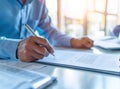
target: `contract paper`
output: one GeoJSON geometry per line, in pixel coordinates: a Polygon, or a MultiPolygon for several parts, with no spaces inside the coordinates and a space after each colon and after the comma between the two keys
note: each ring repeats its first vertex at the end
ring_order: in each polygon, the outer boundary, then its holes
{"type": "Polygon", "coordinates": [[[41,60],[38,60],[38,62],[42,63],[49,64],[57,66],[67,67],[72,68],[81,69],[93,71],[105,73],[108,73],[113,74],[120,75],[120,63],[119,58],[120,60],[120,55],[110,54],[97,54],[82,52],[76,51],[72,51],[68,50],[70,51],[66,50],[68,51],[62,50],[55,50],[55,56],[50,55],[47,57],[41,60]]]}

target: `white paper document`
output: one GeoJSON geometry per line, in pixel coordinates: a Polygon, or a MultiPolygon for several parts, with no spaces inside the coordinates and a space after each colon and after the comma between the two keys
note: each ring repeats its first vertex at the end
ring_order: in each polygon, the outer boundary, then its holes
{"type": "Polygon", "coordinates": [[[47,86],[52,83],[55,79],[54,77],[49,76],[39,73],[31,71],[25,70],[21,68],[15,67],[3,64],[0,63],[0,78],[1,82],[0,85],[0,89],[41,89],[47,86]]]}
{"type": "Polygon", "coordinates": [[[2,60],[1,58],[0,63],[1,64],[7,65],[17,68],[21,68],[25,70],[38,72],[40,69],[41,71],[41,69],[46,67],[46,65],[36,63],[32,62],[27,63],[29,62],[23,62],[19,60],[2,60]]]}
{"type": "Polygon", "coordinates": [[[38,62],[47,64],[51,64],[53,65],[66,67],[80,69],[88,70],[93,71],[107,73],[120,75],[120,63],[119,58],[120,60],[120,55],[116,55],[112,54],[114,55],[106,54],[98,54],[78,52],[79,51],[75,52],[77,51],[67,51],[55,50],[55,57],[51,55],[50,55],[47,57],[41,60],[38,60],[38,62]]]}
{"type": "Polygon", "coordinates": [[[99,40],[95,40],[94,42],[94,46],[99,47],[105,49],[116,50],[120,50],[120,39],[119,41],[116,37],[116,39],[109,39],[99,40]]]}

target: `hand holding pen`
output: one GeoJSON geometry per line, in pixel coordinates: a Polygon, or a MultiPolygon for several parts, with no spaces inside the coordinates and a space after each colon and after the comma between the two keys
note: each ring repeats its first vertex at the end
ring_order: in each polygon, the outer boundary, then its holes
{"type": "Polygon", "coordinates": [[[40,59],[41,59],[48,56],[50,54],[52,54],[53,56],[54,51],[52,47],[50,45],[48,41],[44,38],[43,38],[36,36],[36,35],[33,31],[30,26],[26,24],[25,26],[27,30],[29,30],[32,34],[34,36],[31,36],[27,38],[26,39],[21,41],[18,46],[17,51],[17,58],[23,61],[30,62],[30,61],[34,61],[40,59]]]}
{"type": "MultiPolygon", "coordinates": [[[[31,27],[27,24],[25,24],[25,28],[34,36],[37,36],[31,27]]],[[[48,42],[45,42],[49,45],[48,48],[50,47],[52,50],[52,52],[50,49],[50,53],[54,56],[55,56],[53,53],[53,48],[50,46],[48,42]]],[[[43,46],[44,48],[45,44],[45,43],[42,44],[41,42],[41,46],[43,46]]],[[[46,41],[48,41],[46,39],[42,38],[43,39],[46,41]]],[[[46,47],[47,47],[47,46],[46,45],[46,47]]]]}

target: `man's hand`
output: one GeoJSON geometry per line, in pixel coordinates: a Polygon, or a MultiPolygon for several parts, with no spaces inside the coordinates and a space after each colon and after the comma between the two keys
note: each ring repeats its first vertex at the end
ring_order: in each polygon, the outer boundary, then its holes
{"type": "Polygon", "coordinates": [[[80,38],[72,38],[71,41],[71,47],[76,48],[83,48],[90,49],[93,45],[93,41],[87,37],[84,37],[80,38]]]}
{"type": "Polygon", "coordinates": [[[29,62],[44,58],[45,57],[49,55],[49,53],[53,53],[54,51],[52,47],[50,45],[46,39],[34,36],[30,36],[30,37],[24,40],[19,43],[16,56],[17,56],[17,58],[23,61],[29,62]]]}

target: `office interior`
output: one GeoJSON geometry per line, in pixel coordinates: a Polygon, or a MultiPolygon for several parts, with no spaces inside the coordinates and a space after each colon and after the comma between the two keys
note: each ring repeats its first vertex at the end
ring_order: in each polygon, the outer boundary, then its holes
{"type": "MultiPolygon", "coordinates": [[[[110,36],[115,26],[120,24],[120,0],[46,0],[46,4],[48,9],[48,12],[53,22],[53,23],[61,32],[74,37],[91,36],[97,37],[110,36]]],[[[19,62],[8,60],[1,60],[0,64],[10,65],[31,71],[45,74],[56,77],[56,81],[54,82],[50,85],[45,88],[46,89],[120,89],[120,76],[105,73],[90,71],[82,70],[66,67],[50,65],[33,62],[29,63],[18,61],[19,62]]],[[[92,47],[94,48],[86,50],[82,49],[74,49],[58,47],[59,48],[55,47],[55,49],[64,51],[65,50],[69,51],[82,52],[100,54],[107,54],[118,55],[120,54],[120,50],[113,51],[109,50],[105,50],[98,48],[92,47]]],[[[16,83],[13,81],[9,80],[11,84],[16,83]]],[[[12,85],[8,85],[6,86],[10,86],[12,85]]],[[[20,89],[24,89],[26,88],[22,88],[20,89]]],[[[100,62],[103,63],[104,61],[100,62]]]]}
{"type": "Polygon", "coordinates": [[[76,37],[80,37],[84,35],[94,36],[98,37],[105,36],[110,36],[113,30],[116,25],[120,24],[120,0],[51,0],[46,0],[46,3],[49,11],[49,15],[52,17],[53,23],[60,31],[71,36],[76,37]]]}

